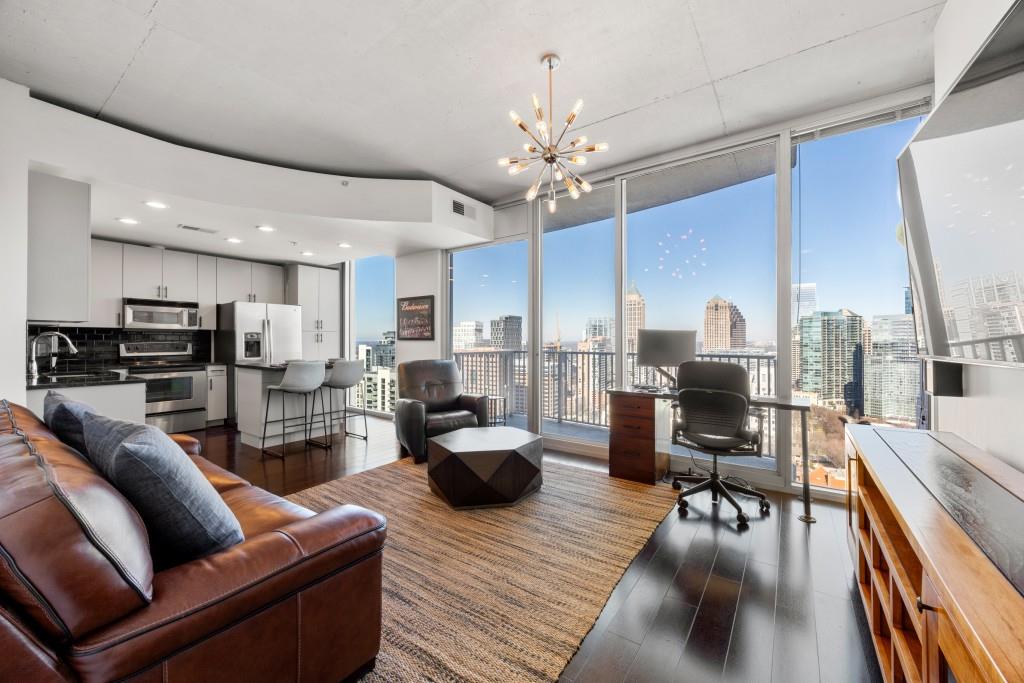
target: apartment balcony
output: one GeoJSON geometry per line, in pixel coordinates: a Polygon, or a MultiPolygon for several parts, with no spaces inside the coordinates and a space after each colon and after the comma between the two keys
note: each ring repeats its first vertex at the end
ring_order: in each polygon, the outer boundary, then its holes
{"type": "MultiPolygon", "coordinates": [[[[546,435],[595,444],[608,444],[608,390],[614,385],[616,357],[614,352],[545,350],[543,354],[542,432],[546,435]]],[[[458,351],[453,355],[461,369],[467,391],[492,396],[492,415],[512,426],[526,428],[528,389],[526,351],[458,351]]],[[[769,353],[713,353],[697,355],[701,359],[736,363],[744,366],[751,377],[751,394],[771,395],[776,389],[776,355],[769,353]]],[[[751,417],[751,428],[762,430],[765,458],[722,458],[723,463],[733,460],[745,465],[774,470],[776,466],[774,451],[775,411],[764,411],[751,417]]],[[[626,382],[634,384],[667,385],[667,381],[654,369],[637,365],[635,352],[626,355],[626,382]]],[[[685,458],[691,455],[689,449],[673,446],[673,453],[685,458]]]]}

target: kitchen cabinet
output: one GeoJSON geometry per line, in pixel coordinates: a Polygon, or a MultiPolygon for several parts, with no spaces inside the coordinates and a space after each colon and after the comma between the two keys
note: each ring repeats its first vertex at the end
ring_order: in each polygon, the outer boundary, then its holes
{"type": "Polygon", "coordinates": [[[281,304],[285,303],[285,276],[283,267],[275,265],[255,262],[251,264],[252,270],[252,287],[253,301],[262,303],[281,304]]]}
{"type": "Polygon", "coordinates": [[[153,299],[180,302],[195,302],[198,298],[198,271],[197,254],[144,246],[124,244],[122,282],[124,298],[153,299]]]}
{"type": "Polygon", "coordinates": [[[341,318],[340,270],[298,265],[290,265],[288,269],[287,292],[287,304],[302,306],[303,343],[304,359],[313,360],[324,360],[340,357],[341,318]]]}
{"type": "Polygon", "coordinates": [[[163,254],[163,275],[164,299],[176,302],[198,302],[198,254],[169,250],[161,250],[163,254]]]}
{"type": "Polygon", "coordinates": [[[148,299],[163,299],[163,255],[161,249],[129,244],[125,244],[123,250],[123,296],[127,298],[148,299]]]}
{"type": "Polygon", "coordinates": [[[90,234],[91,188],[88,184],[30,170],[28,178],[27,219],[27,319],[33,321],[73,321],[81,323],[90,317],[89,285],[90,281],[90,234]]]}
{"type": "Polygon", "coordinates": [[[198,295],[196,300],[199,308],[199,321],[200,329],[209,330],[215,330],[217,322],[217,257],[205,255],[197,255],[197,279],[198,295]]]}
{"type": "Polygon", "coordinates": [[[268,264],[243,261],[217,257],[217,303],[229,303],[235,301],[267,303],[284,303],[285,277],[283,267],[268,264]]]}
{"type": "Polygon", "coordinates": [[[89,327],[104,328],[120,328],[123,308],[122,279],[123,255],[123,245],[120,243],[93,239],[91,244],[90,305],[89,327]]]}
{"type": "Polygon", "coordinates": [[[222,365],[212,366],[207,367],[208,392],[207,399],[207,422],[224,421],[227,417],[227,367],[222,365]]]}

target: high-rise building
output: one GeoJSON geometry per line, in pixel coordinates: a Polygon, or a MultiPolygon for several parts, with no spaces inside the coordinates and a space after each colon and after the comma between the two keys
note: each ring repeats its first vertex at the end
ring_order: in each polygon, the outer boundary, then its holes
{"type": "Polygon", "coordinates": [[[917,357],[917,343],[913,316],[908,314],[874,316],[872,323],[871,349],[865,360],[864,380],[865,400],[864,415],[888,421],[915,424],[917,415],[920,384],[920,361],[917,357]]]}
{"type": "Polygon", "coordinates": [[[801,283],[792,285],[791,294],[791,309],[792,325],[796,325],[801,318],[811,315],[818,310],[817,300],[816,283],[801,283]]]}
{"type": "Polygon", "coordinates": [[[816,394],[818,402],[826,406],[849,413],[863,414],[863,402],[864,322],[861,316],[846,309],[832,312],[817,312],[800,320],[800,391],[816,394]]]}
{"type": "Polygon", "coordinates": [[[615,321],[613,317],[607,316],[601,316],[597,317],[588,317],[583,336],[583,340],[597,337],[604,337],[614,339],[615,335],[615,321]]]}
{"type": "Polygon", "coordinates": [[[912,291],[910,286],[906,286],[904,289],[904,313],[910,315],[908,314],[913,314],[913,302],[912,291]]]}
{"type": "Polygon", "coordinates": [[[714,351],[746,348],[746,324],[745,319],[735,304],[719,296],[715,296],[708,301],[705,308],[703,347],[704,351],[714,351]]]}
{"type": "Polygon", "coordinates": [[[509,350],[522,350],[522,317],[514,315],[501,315],[498,319],[490,321],[490,344],[494,349],[509,350]]]}
{"type": "Polygon", "coordinates": [[[625,301],[625,340],[627,353],[636,353],[637,347],[638,330],[646,327],[646,304],[644,298],[638,289],[634,281],[626,292],[625,301]]]}
{"type": "Polygon", "coordinates": [[[483,323],[479,321],[462,321],[453,326],[452,331],[452,346],[453,352],[457,352],[471,350],[483,346],[483,323]]]}

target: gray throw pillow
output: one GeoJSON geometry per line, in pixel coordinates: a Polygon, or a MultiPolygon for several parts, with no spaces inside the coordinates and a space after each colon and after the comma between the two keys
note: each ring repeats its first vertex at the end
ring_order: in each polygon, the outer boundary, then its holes
{"type": "Polygon", "coordinates": [[[95,409],[85,403],[71,399],[56,391],[49,390],[44,399],[44,412],[43,419],[48,428],[64,443],[78,451],[81,455],[86,455],[86,448],[83,432],[83,419],[86,414],[95,414],[95,409]]]}
{"type": "Polygon", "coordinates": [[[214,488],[191,459],[162,431],[150,425],[127,422],[87,413],[84,418],[84,432],[88,459],[137,509],[148,530],[155,564],[162,568],[173,566],[225,549],[244,540],[239,522],[214,488]]]}

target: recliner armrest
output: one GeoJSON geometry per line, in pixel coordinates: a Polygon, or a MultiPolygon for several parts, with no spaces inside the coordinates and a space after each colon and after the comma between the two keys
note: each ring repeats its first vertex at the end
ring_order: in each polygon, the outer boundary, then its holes
{"type": "Polygon", "coordinates": [[[426,458],[426,405],[422,401],[400,397],[396,402],[395,409],[395,419],[396,437],[403,447],[419,462],[426,458]]]}
{"type": "Polygon", "coordinates": [[[199,440],[191,436],[184,434],[169,434],[170,438],[187,454],[192,455],[200,455],[202,451],[202,445],[199,440]]]}
{"type": "Polygon", "coordinates": [[[76,642],[69,653],[73,668],[87,680],[119,679],[207,637],[288,595],[378,553],[386,538],[386,521],[380,514],[353,505],[344,505],[251,538],[222,552],[160,572],[154,579],[154,600],[149,606],[76,642]]]}
{"type": "Polygon", "coordinates": [[[467,410],[476,414],[478,427],[486,427],[489,423],[489,401],[487,395],[464,393],[458,397],[458,407],[463,410],[467,410]]]}

